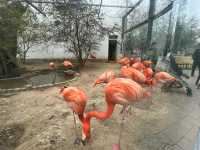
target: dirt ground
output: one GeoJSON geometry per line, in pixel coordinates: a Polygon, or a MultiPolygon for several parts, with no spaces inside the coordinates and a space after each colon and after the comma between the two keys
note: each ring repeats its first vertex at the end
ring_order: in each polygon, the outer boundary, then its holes
{"type": "MultiPolygon", "coordinates": [[[[112,149],[112,145],[118,141],[118,139],[121,117],[122,117],[119,113],[121,106],[117,106],[111,118],[105,121],[100,121],[93,119],[91,123],[92,129],[92,135],[90,143],[85,146],[82,145],[78,146],[72,144],[75,138],[73,122],[73,116],[71,111],[67,106],[67,105],[59,94],[59,86],[41,90],[35,90],[17,93],[12,96],[0,98],[0,150],[108,150],[112,149]]],[[[175,90],[175,92],[169,92],[165,93],[161,92],[159,88],[153,89],[152,103],[148,102],[140,104],[134,107],[132,114],[126,117],[121,140],[121,146],[122,150],[189,150],[188,147],[193,145],[197,129],[200,124],[200,112],[199,108],[200,97],[199,92],[194,88],[194,95],[192,98],[186,97],[182,90],[175,90]]],[[[104,85],[98,86],[94,88],[92,86],[96,77],[107,69],[119,70],[119,65],[112,63],[89,63],[82,71],[79,79],[68,84],[71,86],[76,86],[85,90],[88,96],[88,101],[86,111],[93,109],[101,110],[105,110],[105,105],[103,89],[104,85]]],[[[81,136],[81,125],[78,120],[78,126],[79,136],[81,136]]],[[[188,81],[193,86],[194,82],[193,78],[188,81]]]]}

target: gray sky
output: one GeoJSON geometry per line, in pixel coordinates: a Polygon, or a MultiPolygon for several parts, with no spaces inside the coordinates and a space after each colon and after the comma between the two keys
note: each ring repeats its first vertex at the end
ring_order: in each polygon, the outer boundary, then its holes
{"type": "Polygon", "coordinates": [[[195,16],[199,18],[200,20],[200,0],[189,0],[189,15],[191,16],[195,16]]]}

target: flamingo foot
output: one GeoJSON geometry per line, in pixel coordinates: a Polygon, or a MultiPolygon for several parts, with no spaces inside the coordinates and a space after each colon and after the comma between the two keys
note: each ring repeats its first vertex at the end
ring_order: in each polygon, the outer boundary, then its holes
{"type": "Polygon", "coordinates": [[[129,106],[126,108],[126,112],[128,115],[132,115],[132,110],[131,106],[129,106]]]}
{"type": "Polygon", "coordinates": [[[112,149],[113,150],[120,150],[120,145],[118,144],[113,144],[112,149]]]}
{"type": "MultiPolygon", "coordinates": [[[[82,141],[79,137],[77,137],[74,142],[74,145],[80,145],[82,141]]],[[[84,144],[83,143],[83,145],[84,145],[84,144]]]]}

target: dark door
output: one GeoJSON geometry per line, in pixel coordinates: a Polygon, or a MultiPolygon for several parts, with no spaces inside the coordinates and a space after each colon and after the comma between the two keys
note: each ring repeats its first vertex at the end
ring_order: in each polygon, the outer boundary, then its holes
{"type": "Polygon", "coordinates": [[[109,36],[109,43],[108,56],[108,60],[112,60],[110,61],[116,60],[117,50],[117,36],[115,35],[111,35],[113,36],[109,36]]]}

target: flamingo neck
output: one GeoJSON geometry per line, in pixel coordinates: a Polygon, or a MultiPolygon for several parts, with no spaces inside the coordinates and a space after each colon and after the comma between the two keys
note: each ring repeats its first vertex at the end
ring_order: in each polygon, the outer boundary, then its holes
{"type": "Polygon", "coordinates": [[[113,113],[115,104],[111,103],[108,103],[107,101],[107,110],[105,112],[101,112],[93,111],[86,113],[86,120],[89,120],[93,117],[97,118],[95,119],[103,120],[108,119],[112,114],[113,113]]]}
{"type": "Polygon", "coordinates": [[[79,114],[78,116],[80,121],[83,123],[85,119],[84,116],[84,114],[79,114]]]}
{"type": "Polygon", "coordinates": [[[107,101],[107,110],[105,112],[101,112],[93,111],[86,113],[83,124],[82,134],[82,138],[83,140],[91,138],[90,137],[90,121],[92,118],[93,117],[97,118],[95,119],[103,120],[108,119],[112,114],[114,110],[115,104],[111,103],[108,103],[107,101]]]}

